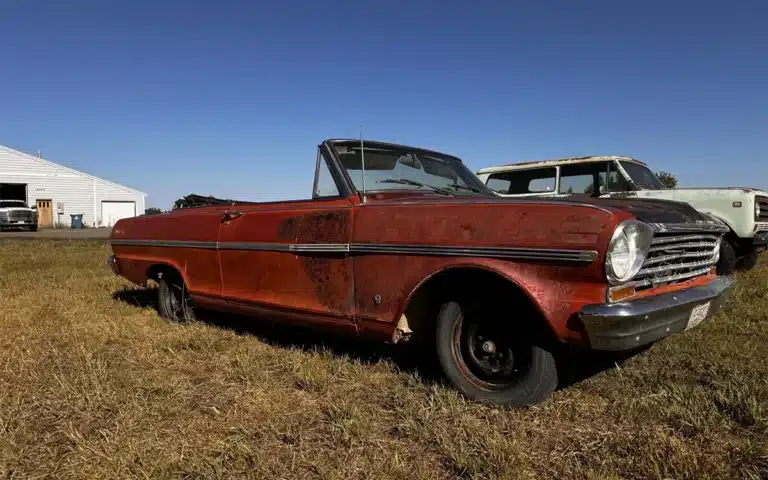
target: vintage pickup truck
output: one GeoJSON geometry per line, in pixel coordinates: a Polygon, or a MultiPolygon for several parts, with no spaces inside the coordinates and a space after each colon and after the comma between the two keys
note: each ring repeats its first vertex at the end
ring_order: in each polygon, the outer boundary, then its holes
{"type": "Polygon", "coordinates": [[[256,203],[212,200],[192,195],[169,213],[120,220],[113,228],[110,239],[113,253],[107,261],[114,272],[137,284],[157,283],[161,315],[173,320],[194,320],[196,308],[233,312],[280,322],[292,322],[393,343],[409,341],[431,346],[447,379],[469,399],[519,407],[545,401],[558,385],[557,355],[565,348],[629,351],[698,325],[721,308],[732,281],[713,272],[725,226],[704,217],[687,204],[660,200],[618,199],[507,199],[496,196],[455,156],[425,149],[382,142],[328,139],[318,146],[312,196],[302,200],[256,203]]]}
{"type": "Polygon", "coordinates": [[[517,163],[486,167],[477,171],[478,177],[501,196],[513,197],[526,196],[557,196],[586,194],[591,196],[655,198],[686,202],[701,212],[724,223],[729,229],[722,243],[718,272],[727,276],[737,268],[749,269],[755,266],[759,253],[768,247],[768,193],[752,188],[666,188],[645,163],[635,158],[624,156],[592,156],[517,163]]]}

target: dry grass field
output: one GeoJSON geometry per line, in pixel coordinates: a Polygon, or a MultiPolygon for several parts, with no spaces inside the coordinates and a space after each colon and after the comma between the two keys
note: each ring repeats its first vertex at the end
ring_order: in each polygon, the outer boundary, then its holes
{"type": "Polygon", "coordinates": [[[194,325],[173,325],[160,319],[152,307],[151,291],[113,295],[128,284],[111,274],[104,263],[109,247],[101,241],[4,240],[0,242],[0,474],[5,478],[322,478],[330,479],[549,478],[615,479],[620,478],[768,478],[768,257],[752,271],[740,276],[724,313],[688,333],[664,340],[649,350],[564,387],[545,405],[523,410],[492,408],[468,402],[433,378],[427,363],[383,345],[357,344],[304,331],[271,328],[257,322],[215,315],[194,325]]]}

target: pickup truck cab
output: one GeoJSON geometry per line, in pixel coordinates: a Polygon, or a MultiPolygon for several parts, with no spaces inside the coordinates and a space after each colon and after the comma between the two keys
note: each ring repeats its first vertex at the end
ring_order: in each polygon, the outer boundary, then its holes
{"type": "Polygon", "coordinates": [[[0,200],[0,231],[8,228],[25,229],[31,231],[37,231],[38,226],[37,219],[37,211],[27,206],[26,202],[22,200],[0,200]]]}
{"type": "Polygon", "coordinates": [[[423,148],[372,141],[338,139],[321,142],[316,153],[313,191],[306,199],[261,203],[190,196],[169,213],[119,220],[112,229],[109,265],[115,273],[136,284],[157,283],[161,315],[173,321],[193,321],[198,308],[233,312],[278,322],[290,322],[391,343],[416,342],[434,352],[448,381],[467,397],[482,402],[518,406],[546,401],[558,384],[557,354],[563,346],[610,351],[632,350],[694,327],[721,308],[732,280],[713,271],[726,227],[683,203],[660,200],[502,198],[494,194],[455,156],[423,148]]]}
{"type": "Polygon", "coordinates": [[[635,158],[624,156],[592,156],[532,162],[524,162],[483,168],[477,171],[477,175],[485,184],[499,195],[509,197],[585,195],[595,197],[613,198],[628,197],[658,199],[686,202],[707,216],[715,218],[729,228],[722,244],[718,272],[728,275],[736,268],[750,269],[755,265],[759,254],[768,247],[768,192],[751,188],[666,188],[646,164],[635,158]]]}

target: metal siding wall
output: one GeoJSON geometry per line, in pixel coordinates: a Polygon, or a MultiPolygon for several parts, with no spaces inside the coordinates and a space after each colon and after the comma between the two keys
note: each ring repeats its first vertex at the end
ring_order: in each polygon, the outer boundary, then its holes
{"type": "Polygon", "coordinates": [[[86,176],[82,176],[54,165],[39,162],[32,158],[0,148],[0,183],[18,183],[27,184],[27,201],[32,205],[39,199],[50,199],[53,203],[54,222],[60,222],[68,227],[71,221],[69,214],[83,214],[83,221],[92,226],[101,219],[101,200],[135,200],[137,216],[144,213],[144,196],[140,194],[118,188],[96,179],[96,195],[94,199],[94,179],[86,176]],[[57,215],[57,202],[64,202],[64,209],[62,215],[57,215]],[[96,207],[96,216],[94,219],[94,200],[96,207]]]}
{"type": "Polygon", "coordinates": [[[89,179],[81,177],[63,177],[12,175],[7,175],[0,172],[0,183],[27,183],[27,200],[31,206],[39,199],[52,200],[54,222],[69,225],[71,221],[69,214],[84,214],[83,220],[90,224],[92,220],[92,183],[89,179]],[[57,205],[60,201],[64,203],[63,215],[57,215],[57,205]]]}

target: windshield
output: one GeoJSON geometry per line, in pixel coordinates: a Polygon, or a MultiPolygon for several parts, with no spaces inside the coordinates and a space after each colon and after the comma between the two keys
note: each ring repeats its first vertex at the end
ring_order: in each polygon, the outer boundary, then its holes
{"type": "Polygon", "coordinates": [[[17,208],[19,207],[26,208],[26,203],[22,201],[10,200],[2,200],[4,201],[0,201],[0,208],[10,208],[14,207],[17,208]]]}
{"type": "Polygon", "coordinates": [[[664,189],[665,187],[652,171],[647,167],[632,162],[620,161],[621,165],[636,185],[641,188],[650,189],[664,189]]]}
{"type": "MultiPolygon", "coordinates": [[[[365,191],[398,190],[430,190],[445,194],[462,195],[494,195],[462,162],[453,157],[436,153],[429,153],[409,150],[408,147],[384,147],[377,145],[368,146],[364,144],[365,176],[365,191]]],[[[363,191],[363,181],[362,158],[360,146],[346,145],[333,145],[344,169],[358,191],[363,191]]]]}

